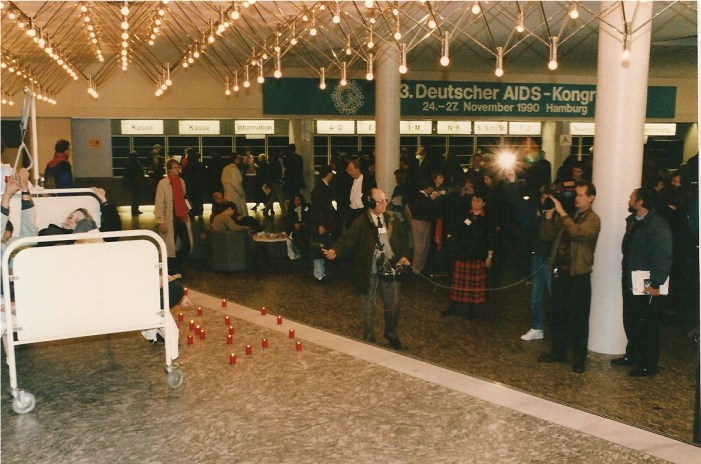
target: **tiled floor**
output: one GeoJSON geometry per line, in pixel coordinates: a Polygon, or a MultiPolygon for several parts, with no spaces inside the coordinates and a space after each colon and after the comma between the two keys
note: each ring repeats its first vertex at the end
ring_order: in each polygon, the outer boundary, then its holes
{"type": "Polygon", "coordinates": [[[37,395],[37,410],[21,417],[11,412],[5,393],[2,411],[2,461],[7,463],[80,462],[311,462],[491,462],[508,463],[545,462],[580,463],[701,462],[701,449],[653,434],[420,361],[378,347],[340,337],[286,319],[278,326],[274,312],[262,317],[259,311],[230,303],[222,310],[219,297],[190,292],[193,302],[204,307],[204,316],[197,317],[195,307],[174,309],[206,328],[207,338],[187,346],[188,326],[181,328],[181,364],[186,380],[179,390],[167,389],[163,370],[163,345],[149,345],[136,332],[19,347],[18,358],[20,385],[37,395]],[[227,345],[224,315],[231,315],[236,332],[233,345],[227,345]],[[238,354],[237,365],[231,367],[227,358],[232,351],[238,354]],[[261,337],[269,338],[269,349],[261,349],[261,337]],[[248,343],[254,348],[251,357],[243,354],[248,343]],[[289,338],[288,329],[295,329],[295,340],[289,338]],[[302,351],[295,350],[296,341],[302,342],[302,351]]]}

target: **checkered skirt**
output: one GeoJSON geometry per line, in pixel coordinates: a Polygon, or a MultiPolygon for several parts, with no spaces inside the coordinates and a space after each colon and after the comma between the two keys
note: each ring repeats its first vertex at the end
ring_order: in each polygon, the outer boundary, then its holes
{"type": "Polygon", "coordinates": [[[452,287],[450,295],[450,300],[461,303],[483,303],[487,301],[487,270],[484,260],[478,260],[466,261],[456,260],[454,266],[452,281],[452,287]]]}

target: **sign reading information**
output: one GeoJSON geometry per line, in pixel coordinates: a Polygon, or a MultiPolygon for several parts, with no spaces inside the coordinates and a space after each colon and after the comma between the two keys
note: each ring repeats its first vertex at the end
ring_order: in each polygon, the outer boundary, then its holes
{"type": "MultiPolygon", "coordinates": [[[[402,81],[400,92],[402,117],[449,117],[457,119],[464,117],[498,117],[549,118],[564,119],[568,118],[591,119],[595,116],[596,85],[532,83],[413,81],[402,81]]],[[[375,81],[353,80],[341,87],[338,80],[326,79],[327,89],[319,90],[317,79],[295,78],[282,78],[268,81],[263,86],[263,114],[298,115],[346,115],[373,116],[375,111],[375,81]]],[[[671,118],[675,117],[676,87],[658,87],[648,87],[647,118],[671,118]]]]}

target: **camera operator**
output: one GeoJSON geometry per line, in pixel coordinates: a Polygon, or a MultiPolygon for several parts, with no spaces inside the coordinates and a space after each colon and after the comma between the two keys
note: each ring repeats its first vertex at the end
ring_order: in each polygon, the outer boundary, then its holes
{"type": "Polygon", "coordinates": [[[583,373],[586,367],[591,296],[591,275],[596,244],[601,226],[600,218],[591,208],[596,196],[595,186],[587,181],[578,181],[575,187],[575,200],[576,213],[573,219],[569,217],[562,204],[553,194],[549,196],[555,207],[544,211],[545,220],[541,222],[540,233],[542,240],[553,241],[549,263],[553,272],[553,309],[551,333],[553,337],[551,351],[540,356],[537,361],[547,363],[567,361],[568,333],[572,344],[572,372],[583,373]]]}
{"type": "Polygon", "coordinates": [[[362,329],[363,340],[376,343],[374,332],[375,302],[378,290],[383,302],[385,325],[384,335],[394,349],[401,350],[402,346],[397,333],[398,320],[400,311],[399,300],[399,285],[397,277],[408,269],[410,262],[406,257],[409,253],[407,233],[401,223],[392,212],[387,212],[387,200],[383,191],[374,187],[367,196],[363,197],[366,208],[365,213],[355,219],[349,228],[330,249],[322,251],[328,260],[350,256],[354,258],[354,281],[356,288],[361,294],[361,301],[364,315],[362,329]]]}

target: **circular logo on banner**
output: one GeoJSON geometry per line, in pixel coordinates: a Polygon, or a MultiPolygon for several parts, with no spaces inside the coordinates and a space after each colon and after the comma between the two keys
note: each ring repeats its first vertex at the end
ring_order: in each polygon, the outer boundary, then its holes
{"type": "Polygon", "coordinates": [[[359,109],[364,105],[364,96],[359,86],[354,81],[349,81],[346,86],[336,85],[336,86],[332,95],[332,99],[337,110],[342,114],[356,114],[359,109]]]}

